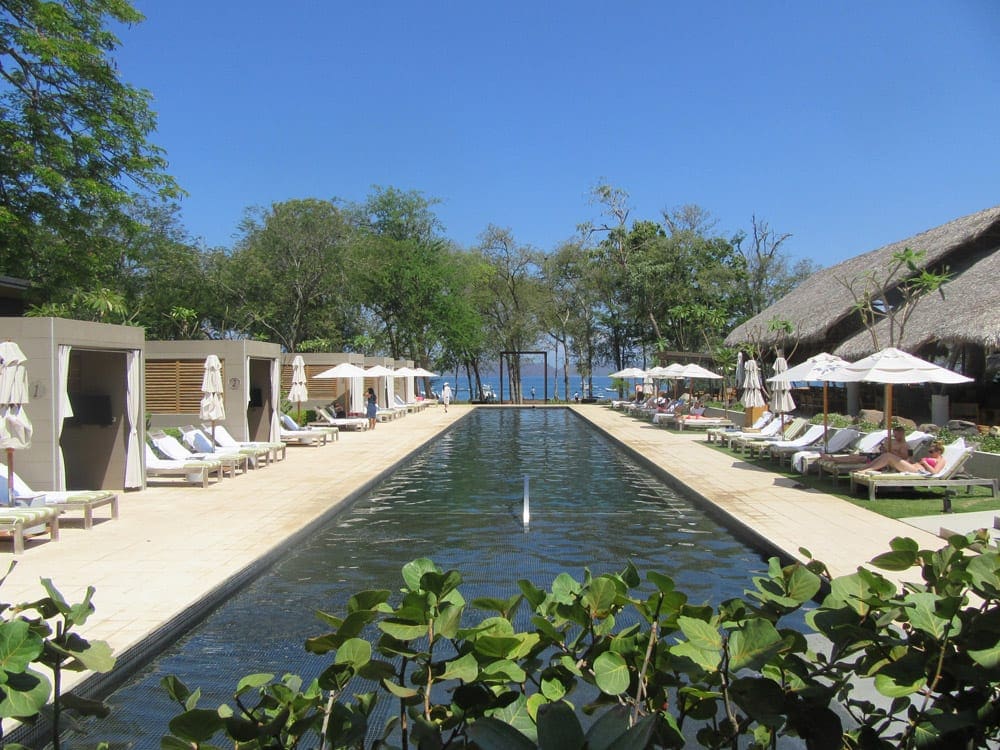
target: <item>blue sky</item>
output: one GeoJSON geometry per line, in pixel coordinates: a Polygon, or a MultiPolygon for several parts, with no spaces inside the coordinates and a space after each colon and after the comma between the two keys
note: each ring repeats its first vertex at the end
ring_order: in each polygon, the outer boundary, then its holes
{"type": "Polygon", "coordinates": [[[302,197],[364,200],[374,184],[418,191],[442,201],[436,210],[450,239],[470,247],[489,223],[510,228],[519,242],[549,251],[598,213],[587,197],[591,187],[603,180],[629,192],[633,219],[659,219],[661,211],[693,202],[713,213],[723,234],[749,229],[752,214],[792,237],[785,246],[789,255],[828,265],[1000,202],[1000,3],[993,0],[781,2],[475,2],[191,0],[135,0],[147,21],[121,31],[117,59],[124,79],[152,92],[160,127],[152,140],[167,151],[171,172],[189,194],[182,204],[184,225],[208,246],[231,246],[246,208],[302,197]]]}

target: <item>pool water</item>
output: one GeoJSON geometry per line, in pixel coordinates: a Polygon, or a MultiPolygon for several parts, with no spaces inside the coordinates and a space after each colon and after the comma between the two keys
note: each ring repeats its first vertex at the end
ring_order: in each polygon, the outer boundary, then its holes
{"type": "Polygon", "coordinates": [[[320,673],[330,659],[305,653],[303,640],[327,630],[312,614],[318,610],[342,614],[348,597],[362,589],[400,589],[402,565],[422,556],[463,573],[462,592],[468,602],[478,596],[507,597],[518,592],[516,581],[524,577],[544,588],[562,571],[579,579],[585,566],[595,574],[621,570],[629,559],[643,572],[654,569],[671,576],[692,603],[717,603],[744,593],[752,576],[767,573],[761,554],[738,539],[699,508],[635,463],[627,454],[567,409],[478,409],[309,538],[158,657],[107,699],[113,706],[110,718],[85,722],[86,735],[75,734],[69,742],[78,747],[108,740],[113,747],[156,748],[176,711],[158,682],[171,673],[204,694],[199,706],[210,708],[229,701],[239,677],[255,672],[298,673],[308,680],[320,673]],[[523,476],[530,477],[530,525],[522,524],[523,476]]]}

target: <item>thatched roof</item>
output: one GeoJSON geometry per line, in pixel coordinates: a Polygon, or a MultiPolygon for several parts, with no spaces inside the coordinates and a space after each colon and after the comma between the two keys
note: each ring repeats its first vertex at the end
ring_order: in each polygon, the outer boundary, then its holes
{"type": "MultiPolygon", "coordinates": [[[[922,326],[909,319],[915,336],[919,330],[930,331],[935,324],[942,340],[969,341],[996,340],[998,313],[989,302],[995,299],[996,260],[992,258],[1000,249],[1000,205],[950,222],[912,237],[863,254],[815,273],[787,295],[731,332],[725,342],[729,347],[751,342],[772,346],[788,343],[784,332],[767,331],[770,322],[776,319],[790,322],[793,330],[792,338],[803,344],[813,344],[832,351],[842,341],[846,347],[860,330],[868,344],[851,342],[851,351],[871,351],[870,339],[853,307],[855,299],[845,284],[861,279],[875,269],[889,269],[893,254],[908,248],[924,252],[923,267],[939,268],[946,264],[955,276],[947,286],[945,307],[937,306],[937,321],[922,326]]],[[[917,309],[930,304],[924,299],[917,309]]],[[[910,348],[904,341],[902,348],[910,348]]]]}
{"type": "MultiPolygon", "coordinates": [[[[1000,244],[998,249],[959,272],[942,287],[941,294],[934,294],[920,300],[906,324],[902,341],[896,342],[897,347],[912,352],[938,342],[948,345],[972,343],[991,348],[1000,348],[1000,297],[997,286],[1000,275],[1000,244]]],[[[874,352],[873,339],[866,329],[837,346],[835,353],[846,359],[858,359],[874,352]]],[[[875,328],[880,345],[888,345],[888,324],[884,321],[875,328]]]]}

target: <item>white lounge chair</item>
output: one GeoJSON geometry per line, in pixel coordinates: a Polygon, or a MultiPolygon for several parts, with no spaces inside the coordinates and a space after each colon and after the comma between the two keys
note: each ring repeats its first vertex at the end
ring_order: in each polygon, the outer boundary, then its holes
{"type": "Polygon", "coordinates": [[[220,462],[224,473],[228,472],[234,478],[237,470],[242,469],[245,473],[248,469],[248,457],[237,453],[195,452],[191,451],[175,438],[162,431],[154,431],[147,434],[157,450],[169,459],[183,461],[199,461],[220,462]]]}
{"type": "Polygon", "coordinates": [[[220,461],[187,461],[167,459],[163,459],[156,455],[152,447],[147,443],[145,447],[146,474],[148,478],[171,477],[183,478],[189,483],[200,483],[204,489],[208,484],[209,476],[214,473],[220,482],[223,477],[223,468],[220,461]]]}
{"type": "Polygon", "coordinates": [[[214,442],[205,431],[192,425],[186,425],[179,428],[182,435],[182,440],[186,448],[192,452],[207,456],[220,458],[232,455],[245,457],[248,468],[256,469],[266,464],[271,452],[266,448],[223,447],[214,442]]]}
{"type": "Polygon", "coordinates": [[[270,461],[282,460],[285,458],[287,445],[280,441],[236,441],[224,425],[219,424],[215,425],[214,434],[211,430],[210,426],[202,424],[203,431],[210,430],[205,434],[214,435],[216,444],[224,448],[237,448],[264,449],[268,451],[270,461]]]}
{"type": "Polygon", "coordinates": [[[773,459],[779,459],[779,464],[784,456],[790,456],[797,451],[811,447],[823,439],[825,430],[822,424],[809,425],[803,433],[795,438],[775,441],[768,441],[760,443],[751,443],[749,448],[751,457],[756,451],[760,457],[769,456],[773,459]]]}
{"type": "Polygon", "coordinates": [[[887,472],[864,470],[851,472],[851,491],[860,486],[866,486],[868,490],[868,500],[875,501],[877,489],[890,487],[899,488],[945,488],[944,511],[949,513],[951,509],[950,490],[964,486],[968,491],[974,486],[985,486],[991,488],[991,496],[995,498],[1000,492],[1000,480],[993,478],[978,478],[966,476],[959,476],[967,460],[971,457],[972,449],[967,447],[962,437],[945,446],[942,456],[943,466],[935,473],[887,472]]]}
{"type": "MultiPolygon", "coordinates": [[[[15,497],[14,505],[24,504],[31,507],[43,505],[57,508],[63,512],[73,511],[82,512],[84,519],[84,529],[92,529],[94,509],[110,505],[111,518],[116,520],[119,516],[118,495],[114,492],[105,490],[33,491],[20,476],[14,473],[13,480],[15,497]]],[[[6,467],[0,463],[0,473],[3,477],[0,501],[5,505],[11,505],[8,493],[6,478],[8,474],[6,467]]]]}
{"type": "Polygon", "coordinates": [[[300,426],[286,414],[282,414],[280,418],[281,425],[280,436],[282,441],[291,445],[317,446],[326,444],[332,434],[325,428],[304,428],[300,426]]]}
{"type": "MultiPolygon", "coordinates": [[[[731,434],[741,431],[735,427],[714,427],[707,430],[706,435],[707,442],[712,442],[715,440],[721,442],[727,434],[731,434]]],[[[748,430],[752,432],[759,432],[765,426],[772,421],[774,414],[769,411],[764,411],[752,425],[748,430]]]]}
{"type": "Polygon", "coordinates": [[[829,453],[839,453],[855,443],[861,438],[861,433],[853,428],[831,428],[828,432],[828,438],[824,447],[822,436],[814,445],[804,449],[794,451],[790,457],[790,462],[793,469],[803,474],[807,474],[814,463],[819,460],[823,453],[821,449],[825,448],[829,453]]]}
{"type": "Polygon", "coordinates": [[[355,430],[367,430],[369,426],[368,420],[363,417],[335,417],[327,407],[318,407],[316,410],[317,415],[321,417],[323,421],[317,421],[308,423],[310,427],[320,427],[333,426],[340,429],[355,430]]]}
{"type": "Polygon", "coordinates": [[[25,536],[29,536],[37,530],[42,533],[48,527],[51,541],[59,540],[59,517],[62,511],[58,507],[52,506],[26,507],[6,507],[0,507],[0,533],[11,536],[13,543],[13,554],[23,554],[24,548],[25,536]]]}

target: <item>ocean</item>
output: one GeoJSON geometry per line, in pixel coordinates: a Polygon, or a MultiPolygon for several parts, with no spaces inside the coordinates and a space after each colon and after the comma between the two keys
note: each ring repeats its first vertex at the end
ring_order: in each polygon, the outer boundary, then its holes
{"type": "MultiPolygon", "coordinates": [[[[444,381],[449,383],[457,401],[469,400],[468,384],[463,372],[457,379],[454,374],[444,375],[431,381],[433,389],[439,394],[444,381]]],[[[535,399],[540,400],[544,398],[545,390],[545,378],[540,375],[524,375],[521,380],[524,399],[531,400],[531,389],[535,388],[535,399]]],[[[611,379],[604,375],[593,377],[593,396],[599,398],[617,397],[617,391],[606,390],[611,386],[611,379]]],[[[586,396],[585,389],[586,384],[582,382],[579,375],[571,375],[569,381],[569,398],[579,391],[580,397],[586,396]]],[[[492,387],[499,397],[500,389],[500,380],[497,374],[483,376],[483,383],[492,387]]],[[[561,375],[557,383],[559,400],[566,400],[567,395],[564,391],[563,381],[561,375]]],[[[504,378],[504,400],[510,399],[510,387],[506,372],[504,378]]],[[[553,379],[550,375],[548,379],[548,398],[554,398],[553,379]]]]}

